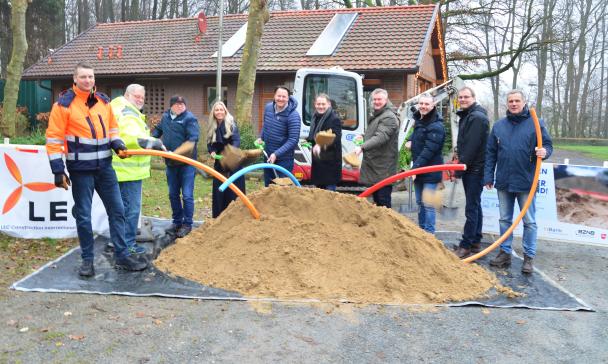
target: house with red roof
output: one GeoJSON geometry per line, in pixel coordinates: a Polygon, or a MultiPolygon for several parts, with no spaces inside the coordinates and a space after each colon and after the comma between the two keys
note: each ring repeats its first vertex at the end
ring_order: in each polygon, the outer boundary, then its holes
{"type": "MultiPolygon", "coordinates": [[[[363,75],[364,92],[370,92],[377,87],[386,88],[394,105],[448,80],[439,5],[406,6],[272,12],[264,28],[258,60],[252,119],[258,130],[264,104],[272,99],[274,87],[278,85],[293,87],[296,70],[303,68],[324,68],[337,67],[363,75]]],[[[87,62],[95,68],[97,89],[113,97],[121,95],[128,84],[137,83],[146,86],[146,115],[159,114],[166,110],[171,96],[178,93],[187,99],[189,109],[202,121],[206,120],[210,106],[216,95],[216,68],[218,45],[218,17],[200,17],[191,18],[105,23],[95,25],[24,71],[23,78],[27,80],[51,80],[54,101],[61,91],[71,86],[73,69],[78,62],[87,62]]],[[[226,15],[223,20],[222,75],[222,93],[229,109],[233,111],[247,19],[247,14],[226,15]]]]}

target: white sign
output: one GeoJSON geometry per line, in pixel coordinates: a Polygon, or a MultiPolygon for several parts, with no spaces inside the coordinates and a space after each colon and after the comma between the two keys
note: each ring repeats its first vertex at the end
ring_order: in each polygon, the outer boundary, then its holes
{"type": "MultiPolygon", "coordinates": [[[[542,163],[536,197],[536,219],[539,238],[589,243],[608,246],[608,168],[546,163],[542,163]]],[[[499,215],[497,189],[488,190],[484,188],[482,195],[483,223],[483,233],[499,234],[499,215]]],[[[523,231],[523,222],[518,225],[514,232],[515,236],[521,236],[523,231]]],[[[515,202],[514,219],[519,213],[519,207],[515,202]]]]}
{"type": "MultiPolygon", "coordinates": [[[[73,200],[71,190],[66,190],[54,187],[54,177],[51,171],[47,155],[44,146],[14,145],[0,145],[0,231],[11,236],[29,239],[44,238],[69,238],[77,236],[75,220],[72,215],[73,200]]],[[[102,203],[98,196],[94,194],[92,209],[92,225],[95,233],[101,233],[108,230],[108,220],[102,203]]]]}

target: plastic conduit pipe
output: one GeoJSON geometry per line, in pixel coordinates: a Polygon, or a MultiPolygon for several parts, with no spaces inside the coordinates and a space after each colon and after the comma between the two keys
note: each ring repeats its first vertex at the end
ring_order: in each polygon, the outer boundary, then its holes
{"type": "MultiPolygon", "coordinates": [[[[535,172],[532,184],[526,201],[523,207],[511,226],[507,229],[503,235],[498,238],[495,242],[482,251],[463,260],[463,262],[468,263],[472,262],[486,255],[498,247],[512,233],[527,211],[532,201],[535,196],[542,162],[542,158],[537,156],[535,172]]],[[[542,148],[542,137],[539,120],[536,113],[535,108],[531,108],[530,111],[534,124],[536,134],[537,148],[542,148]]]]}
{"type": "Polygon", "coordinates": [[[259,169],[271,169],[276,170],[284,174],[291,179],[291,180],[297,187],[301,187],[299,182],[291,172],[282,167],[278,165],[267,163],[260,163],[248,166],[236,172],[232,175],[219,186],[219,191],[224,192],[225,189],[233,184],[234,181],[239,178],[243,175],[251,171],[259,169]]]}
{"type": "Polygon", "coordinates": [[[462,171],[466,170],[466,164],[443,164],[441,165],[436,165],[417,168],[402,172],[387,178],[377,183],[370,187],[360,194],[359,193],[358,197],[364,198],[369,196],[381,188],[385,186],[393,183],[397,181],[408,177],[414,175],[422,174],[426,173],[451,170],[452,171],[462,171]]]}
{"type": "MultiPolygon", "coordinates": [[[[121,151],[121,154],[132,155],[153,155],[171,159],[188,164],[204,171],[220,181],[225,182],[227,178],[210,167],[204,164],[181,155],[175,154],[174,153],[148,149],[131,149],[126,151],[121,151]]],[[[239,188],[233,184],[229,184],[231,189],[241,200],[249,210],[252,216],[256,219],[260,219],[260,214],[253,204],[239,188]]]]}

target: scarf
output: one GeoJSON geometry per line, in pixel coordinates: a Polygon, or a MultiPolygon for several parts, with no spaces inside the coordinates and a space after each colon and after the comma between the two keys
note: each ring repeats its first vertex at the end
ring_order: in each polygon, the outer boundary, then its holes
{"type": "Polygon", "coordinates": [[[326,120],[328,119],[332,112],[332,108],[330,106],[323,115],[316,112],[315,113],[311,121],[311,125],[309,133],[308,140],[314,140],[314,136],[320,131],[324,130],[323,128],[326,120]]]}

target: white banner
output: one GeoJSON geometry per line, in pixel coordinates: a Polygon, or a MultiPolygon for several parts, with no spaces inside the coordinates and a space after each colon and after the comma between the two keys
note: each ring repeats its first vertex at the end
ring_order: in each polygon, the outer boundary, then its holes
{"type": "MultiPolygon", "coordinates": [[[[541,169],[536,197],[536,216],[539,238],[589,243],[608,246],[608,168],[584,166],[543,163],[541,169]]],[[[482,195],[483,223],[483,233],[499,234],[499,215],[497,189],[488,190],[484,188],[482,195]]],[[[520,223],[514,232],[516,236],[521,236],[523,231],[523,223],[520,223]]],[[[514,216],[519,215],[519,208],[516,202],[514,216]]]]}
{"type": "MultiPolygon", "coordinates": [[[[0,152],[0,231],[11,236],[28,239],[45,238],[69,238],[77,236],[75,220],[72,215],[73,200],[71,190],[66,190],[54,187],[54,180],[44,146],[15,145],[1,144],[0,152]]],[[[92,225],[95,233],[101,233],[108,230],[108,220],[102,203],[95,192],[93,200],[92,213],[92,225]]]]}

